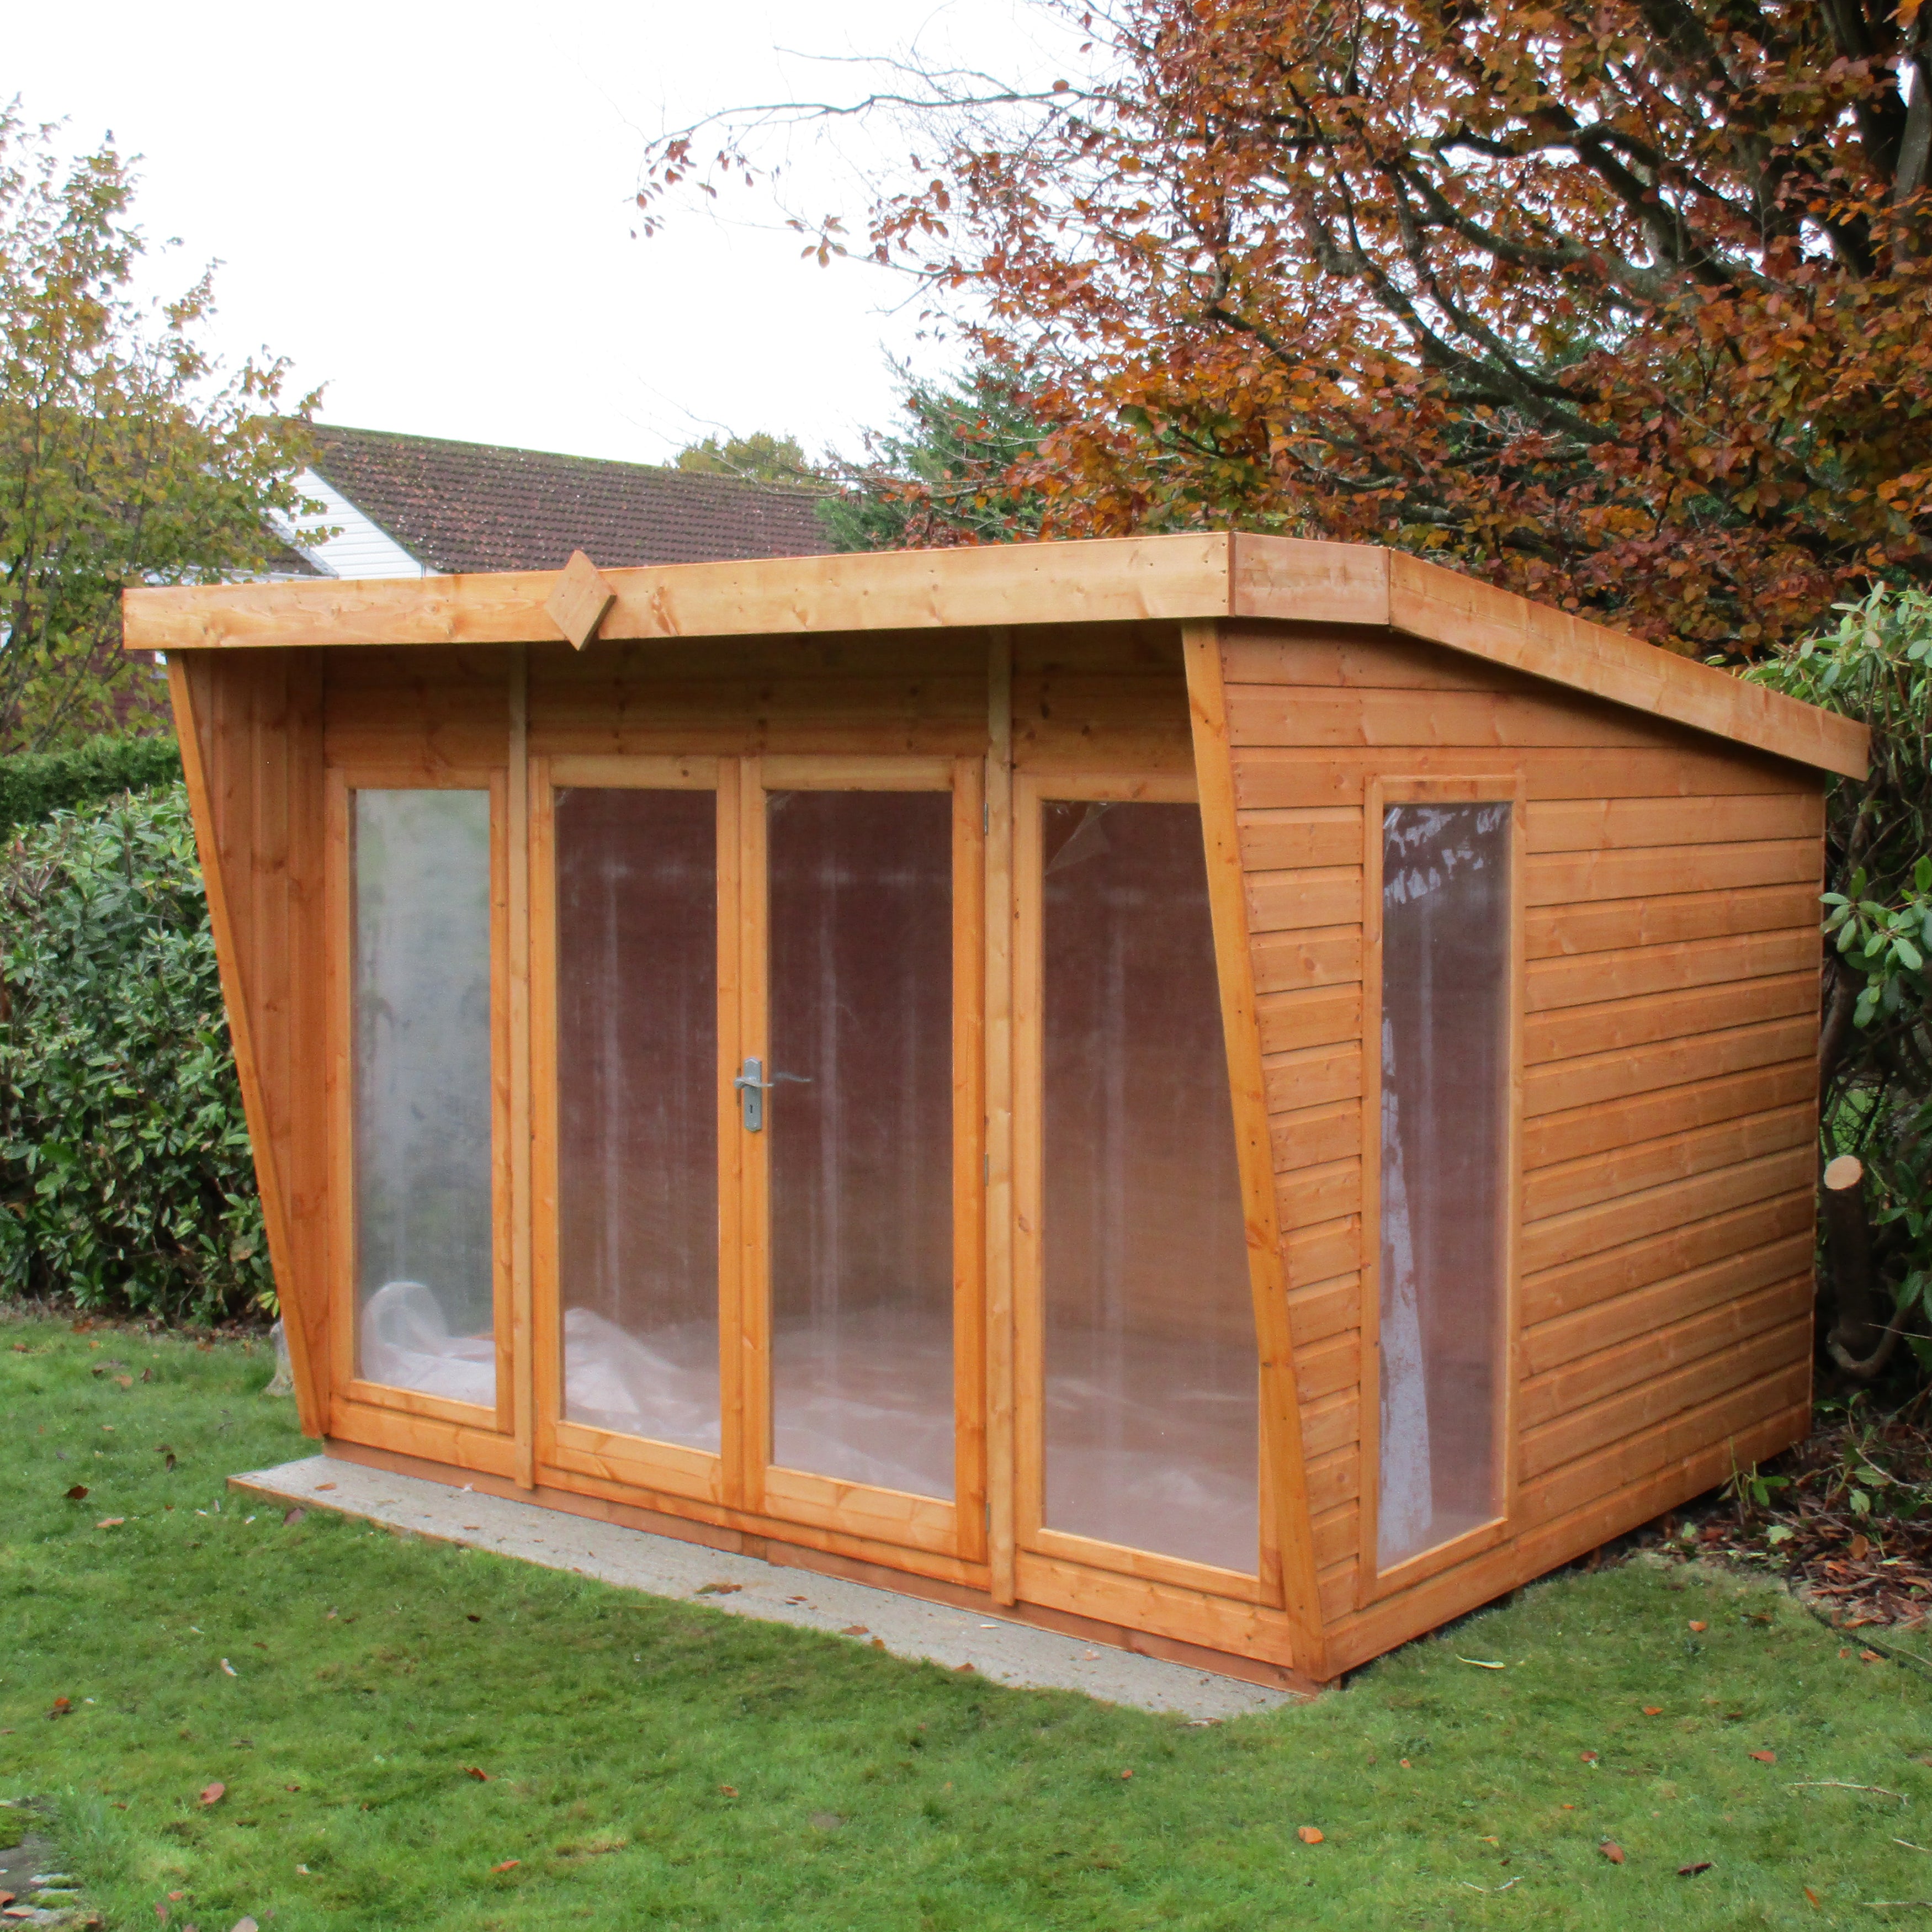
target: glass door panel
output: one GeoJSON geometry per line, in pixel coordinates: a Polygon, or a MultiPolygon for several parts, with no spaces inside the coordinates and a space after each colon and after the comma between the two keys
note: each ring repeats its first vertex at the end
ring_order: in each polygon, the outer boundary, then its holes
{"type": "Polygon", "coordinates": [[[718,809],[713,790],[576,788],[559,790],[555,802],[557,1244],[564,1421],[714,1454],[719,1450],[718,809]]]}
{"type": "Polygon", "coordinates": [[[943,1500],[954,1496],[952,800],[946,791],[797,790],[766,794],[768,1060],[755,1076],[767,1145],[772,1462],[841,1480],[943,1500]]]}
{"type": "Polygon", "coordinates": [[[1042,1525],[1046,1529],[1252,1575],[1258,1562],[1258,1370],[1200,818],[1192,803],[1047,800],[1040,808],[1040,1249],[1042,1525]]]}

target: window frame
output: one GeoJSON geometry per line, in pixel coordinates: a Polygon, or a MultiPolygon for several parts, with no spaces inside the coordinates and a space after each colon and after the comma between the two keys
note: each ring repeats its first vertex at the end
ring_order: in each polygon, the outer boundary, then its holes
{"type": "Polygon", "coordinates": [[[331,766],[326,773],[325,888],[326,1082],[328,1145],[328,1270],[332,1413],[342,1406],[382,1411],[508,1438],[515,1432],[511,1090],[508,772],[502,765],[439,767],[373,764],[331,766]],[[355,896],[352,794],[359,790],[483,790],[490,800],[492,1318],[496,1355],[496,1398],[493,1406],[469,1404],[366,1380],[356,1373],[358,1308],[354,1059],[355,896]]]}
{"type": "Polygon", "coordinates": [[[1362,1009],[1360,1457],[1355,1606],[1363,1609],[1496,1546],[1513,1534],[1518,1505],[1517,1391],[1521,1372],[1520,1258],[1522,1190],[1522,1028],[1525,980],[1526,785],[1520,770],[1468,776],[1372,774],[1364,782],[1363,836],[1362,1009]],[[1494,1478],[1499,1509],[1491,1520],[1382,1570],[1378,1552],[1381,1431],[1380,1375],[1382,932],[1384,824],[1388,806],[1408,804],[1505,804],[1510,807],[1508,964],[1504,994],[1506,1096],[1503,1157],[1503,1360],[1500,1366],[1494,1478]]]}

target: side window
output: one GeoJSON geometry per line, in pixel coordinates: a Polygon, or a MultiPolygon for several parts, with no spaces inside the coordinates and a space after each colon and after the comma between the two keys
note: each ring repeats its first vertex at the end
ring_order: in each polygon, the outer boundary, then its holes
{"type": "Polygon", "coordinates": [[[1510,987],[1510,805],[1402,802],[1386,806],[1382,827],[1380,1138],[1379,1421],[1376,1567],[1384,1571],[1495,1519],[1502,1511],[1502,1432],[1507,1358],[1508,1072],[1510,987]]]}
{"type": "Polygon", "coordinates": [[[487,790],[357,790],[351,794],[352,911],[352,1082],[358,1374],[366,1381],[486,1407],[496,1402],[493,1231],[490,800],[487,790]]]}

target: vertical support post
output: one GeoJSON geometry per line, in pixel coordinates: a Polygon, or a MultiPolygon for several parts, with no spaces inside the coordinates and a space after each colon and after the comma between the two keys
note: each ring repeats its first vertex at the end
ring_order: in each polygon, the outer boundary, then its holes
{"type": "Polygon", "coordinates": [[[519,1487],[535,1488],[535,1364],[533,1351],[530,844],[529,777],[527,646],[518,645],[512,652],[508,671],[508,765],[506,814],[510,1090],[512,1424],[516,1445],[515,1476],[519,1487]]]}
{"type": "Polygon", "coordinates": [[[1280,1230],[1218,625],[1209,620],[1181,626],[1188,692],[1260,1369],[1262,1442],[1278,1520],[1284,1607],[1292,1625],[1296,1667],[1319,1682],[1327,1677],[1325,1640],[1312,1543],[1287,1298],[1287,1270],[1280,1230]]]}
{"type": "Polygon", "coordinates": [[[988,739],[986,776],[984,1042],[985,1060],[985,1283],[987,1327],[987,1515],[990,1594],[998,1604],[1015,1602],[1014,1216],[1012,1015],[1013,851],[1012,648],[1010,630],[998,626],[989,633],[988,662],[988,739]]]}

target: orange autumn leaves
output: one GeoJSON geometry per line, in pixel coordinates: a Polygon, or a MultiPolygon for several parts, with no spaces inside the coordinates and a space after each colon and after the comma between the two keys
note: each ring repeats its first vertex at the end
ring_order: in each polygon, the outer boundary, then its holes
{"type": "MultiPolygon", "coordinates": [[[[1341,15],[1324,0],[1129,0],[1100,15],[1059,0],[1094,51],[1085,77],[1026,100],[976,106],[940,74],[928,76],[919,175],[874,208],[868,244],[957,314],[990,367],[1010,371],[1046,440],[1016,463],[996,448],[921,496],[954,501],[976,476],[980,512],[1019,492],[1052,537],[1227,525],[1406,545],[1532,596],[1601,614],[1684,650],[1757,651],[1805,634],[1845,586],[1880,570],[1932,579],[1932,202],[1926,190],[1928,128],[1910,122],[1902,78],[1917,46],[1902,9],[1730,7],[1724,0],[1682,0],[1667,34],[1642,0],[1567,8],[1402,0],[1341,15]]],[[[645,206],[704,166],[688,134],[660,142],[645,169],[645,206]]],[[[746,158],[758,124],[749,113],[728,129],[721,163],[746,158]]],[[[977,541],[982,523],[962,512],[952,540],[977,541]]]]}

